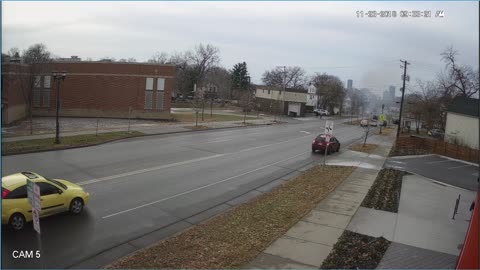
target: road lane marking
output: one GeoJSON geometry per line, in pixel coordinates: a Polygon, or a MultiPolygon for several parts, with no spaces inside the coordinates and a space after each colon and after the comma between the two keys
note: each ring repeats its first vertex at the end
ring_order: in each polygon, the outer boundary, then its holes
{"type": "Polygon", "coordinates": [[[172,196],[141,205],[133,208],[128,209],[115,213],[102,217],[104,219],[108,218],[128,212],[141,208],[162,202],[171,199],[184,195],[209,187],[220,183],[226,182],[233,179],[264,169],[297,157],[311,152],[308,151],[306,152],[302,152],[302,153],[283,160],[272,163],[258,168],[241,174],[224,179],[216,182],[205,185],[200,187],[183,192],[176,194],[172,196]]]}
{"type": "Polygon", "coordinates": [[[310,132],[306,131],[299,131],[306,134],[312,134],[310,132]]]}
{"type": "Polygon", "coordinates": [[[310,135],[307,135],[292,139],[291,139],[284,141],[274,143],[260,146],[248,148],[232,153],[228,153],[230,154],[234,154],[243,152],[253,150],[270,146],[284,143],[300,139],[307,137],[310,137],[310,135]]]}
{"type": "Polygon", "coordinates": [[[425,163],[429,164],[434,164],[438,163],[447,162],[451,160],[443,160],[442,161],[438,161],[428,162],[425,163]]]}
{"type": "Polygon", "coordinates": [[[202,143],[203,144],[215,143],[220,142],[230,141],[234,139],[222,139],[224,140],[220,140],[210,141],[202,143]]]}
{"type": "Polygon", "coordinates": [[[270,144],[245,149],[235,152],[223,154],[216,154],[216,155],[199,158],[185,161],[169,164],[138,170],[110,176],[79,182],[76,184],[82,186],[95,183],[111,180],[118,178],[149,172],[157,170],[164,169],[176,166],[188,164],[200,161],[207,160],[215,158],[239,153],[257,149],[274,145],[288,142],[300,139],[310,135],[300,137],[270,144]]]}
{"type": "Polygon", "coordinates": [[[449,167],[448,170],[450,170],[454,169],[468,167],[472,165],[460,165],[462,166],[449,167]]]}
{"type": "Polygon", "coordinates": [[[101,182],[114,179],[123,177],[130,176],[143,173],[172,167],[191,163],[215,158],[226,155],[224,154],[216,154],[216,155],[199,158],[180,162],[163,165],[144,169],[129,172],[110,176],[105,177],[101,178],[93,179],[81,182],[75,183],[78,185],[82,186],[90,184],[95,183],[101,182]]]}

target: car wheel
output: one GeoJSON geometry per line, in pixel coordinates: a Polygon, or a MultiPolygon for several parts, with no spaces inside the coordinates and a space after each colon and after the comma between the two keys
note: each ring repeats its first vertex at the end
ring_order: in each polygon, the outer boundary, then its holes
{"type": "Polygon", "coordinates": [[[336,152],[339,152],[340,148],[340,145],[338,145],[336,152]]]}
{"type": "Polygon", "coordinates": [[[26,220],[23,214],[19,213],[15,213],[10,217],[9,224],[9,225],[13,230],[18,231],[22,230],[24,228],[26,221],[26,220]]]}
{"type": "Polygon", "coordinates": [[[69,211],[73,214],[80,214],[82,212],[84,204],[83,200],[80,198],[76,198],[72,200],[70,204],[69,211]]]}
{"type": "Polygon", "coordinates": [[[312,149],[312,153],[315,153],[315,149],[312,149]]]}

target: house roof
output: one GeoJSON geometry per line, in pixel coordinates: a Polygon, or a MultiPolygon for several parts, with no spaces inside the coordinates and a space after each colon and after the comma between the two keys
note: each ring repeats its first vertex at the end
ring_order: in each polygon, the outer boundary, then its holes
{"type": "Polygon", "coordinates": [[[447,110],[447,112],[457,113],[459,114],[477,117],[479,116],[479,99],[470,98],[462,96],[457,96],[449,106],[447,110]]]}
{"type": "MultiPolygon", "coordinates": [[[[263,90],[268,90],[283,91],[283,89],[281,88],[276,87],[272,86],[258,85],[256,85],[256,89],[263,90]]],[[[286,92],[301,93],[308,93],[307,90],[297,89],[290,88],[286,88],[286,92]]]]}

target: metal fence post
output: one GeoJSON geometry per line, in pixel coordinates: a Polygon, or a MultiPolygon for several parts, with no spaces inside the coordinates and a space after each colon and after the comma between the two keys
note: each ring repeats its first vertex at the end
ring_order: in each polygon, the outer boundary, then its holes
{"type": "Polygon", "coordinates": [[[452,218],[453,219],[455,219],[455,215],[457,214],[458,208],[459,203],[461,195],[459,194],[457,199],[456,200],[454,211],[452,218]]]}

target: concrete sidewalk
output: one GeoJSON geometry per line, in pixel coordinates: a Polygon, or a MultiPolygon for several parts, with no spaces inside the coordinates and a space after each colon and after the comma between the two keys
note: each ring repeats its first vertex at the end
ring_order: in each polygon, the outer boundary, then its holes
{"type": "Polygon", "coordinates": [[[379,171],[382,167],[393,144],[394,136],[376,136],[368,140],[380,144],[372,154],[361,153],[348,150],[344,152],[336,158],[329,160],[328,165],[353,165],[359,167],[308,214],[282,236],[274,242],[251,262],[242,268],[273,268],[280,269],[307,268],[318,269],[332,250],[334,245],[347,227],[376,178],[379,171]]]}

